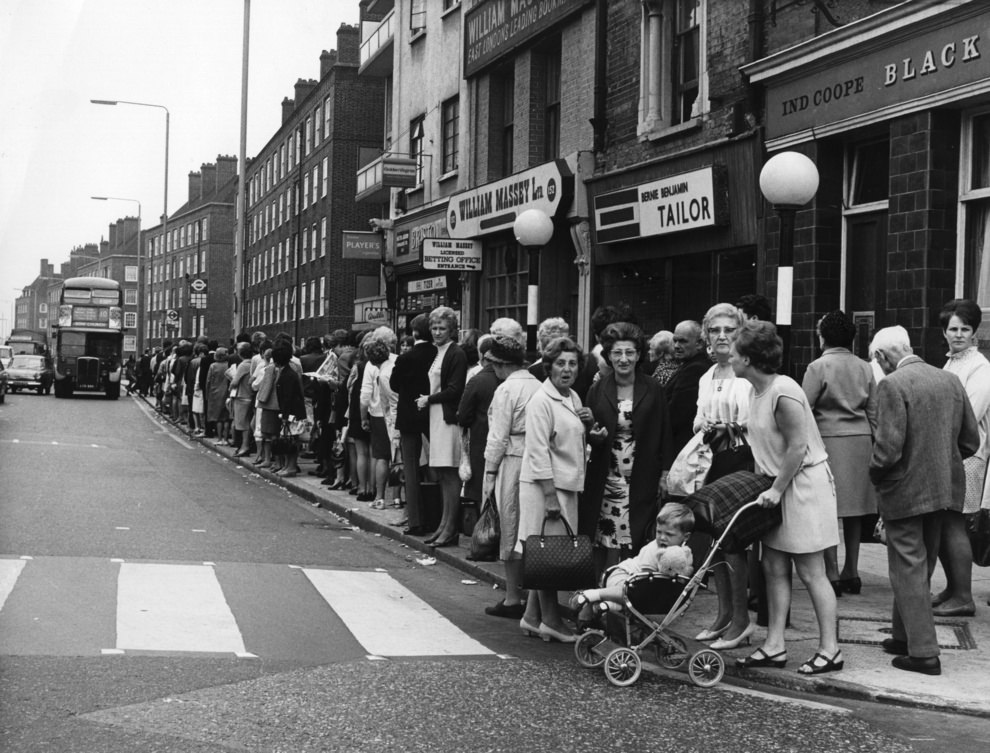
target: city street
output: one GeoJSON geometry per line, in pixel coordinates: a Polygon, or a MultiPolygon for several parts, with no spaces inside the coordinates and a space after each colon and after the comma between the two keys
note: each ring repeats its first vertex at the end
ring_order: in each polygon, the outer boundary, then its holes
{"type": "Polygon", "coordinates": [[[524,638],[512,621],[485,616],[482,609],[499,598],[489,585],[443,563],[423,564],[423,554],[397,541],[357,529],[188,437],[161,419],[140,399],[71,399],[19,394],[0,408],[0,751],[170,751],[188,753],[223,751],[724,751],[888,751],[985,750],[990,722],[983,719],[747,686],[729,677],[714,689],[695,688],[681,672],[646,673],[632,688],[613,688],[601,673],[579,667],[570,646],[524,638]]]}

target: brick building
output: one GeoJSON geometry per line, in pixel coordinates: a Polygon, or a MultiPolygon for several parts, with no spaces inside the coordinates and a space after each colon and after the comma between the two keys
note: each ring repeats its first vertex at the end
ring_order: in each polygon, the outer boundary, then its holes
{"type": "Polygon", "coordinates": [[[282,125],[246,168],[246,236],[243,275],[244,329],[288,333],[297,341],[356,324],[355,300],[379,295],[381,259],[345,258],[343,247],[343,230],[367,231],[376,208],[355,202],[355,182],[360,150],[378,148],[382,141],[383,82],[357,77],[359,30],[346,24],[337,29],[337,49],[320,55],[320,80],[297,80],[293,98],[282,101],[282,125]]]}
{"type": "MultiPolygon", "coordinates": [[[[835,4],[828,13],[810,14],[798,4],[774,12],[774,3],[762,3],[765,52],[760,59],[744,67],[744,73],[765,99],[766,149],[770,155],[787,149],[804,153],[817,164],[821,179],[816,197],[797,216],[794,255],[794,358],[805,365],[814,357],[814,323],[822,313],[837,306],[855,314],[860,324],[859,351],[862,356],[874,329],[894,324],[905,325],[920,356],[941,366],[946,348],[938,320],[939,309],[951,298],[970,297],[990,314],[990,54],[986,48],[990,15],[987,3],[966,0],[887,3],[859,1],[835,4]]],[[[772,268],[778,242],[776,217],[770,211],[766,221],[768,260],[772,268]]],[[[985,317],[980,334],[982,352],[990,352],[990,317],[985,317]]]]}
{"type": "Polygon", "coordinates": [[[237,158],[218,154],[215,163],[202,163],[200,170],[188,173],[188,200],[167,218],[167,226],[160,224],[144,231],[141,236],[146,259],[152,262],[146,266],[143,282],[148,309],[144,335],[149,346],[160,345],[163,340],[192,339],[202,335],[225,344],[231,337],[231,312],[233,304],[233,268],[234,202],[237,186],[237,158]]]}

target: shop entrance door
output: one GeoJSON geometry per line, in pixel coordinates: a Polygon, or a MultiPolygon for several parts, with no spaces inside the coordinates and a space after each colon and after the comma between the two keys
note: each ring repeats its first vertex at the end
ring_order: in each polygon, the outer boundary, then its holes
{"type": "Polygon", "coordinates": [[[886,210],[846,216],[845,310],[854,318],[858,331],[854,346],[856,354],[864,359],[868,358],[868,347],[875,331],[887,325],[886,290],[886,253],[888,221],[887,209],[886,210]]]}

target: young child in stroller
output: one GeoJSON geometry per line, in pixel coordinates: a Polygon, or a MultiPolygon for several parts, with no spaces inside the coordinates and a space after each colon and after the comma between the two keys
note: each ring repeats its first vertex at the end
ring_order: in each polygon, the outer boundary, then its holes
{"type": "Polygon", "coordinates": [[[667,503],[659,512],[656,519],[656,538],[643,546],[637,555],[624,560],[608,572],[603,587],[575,592],[570,601],[571,607],[580,611],[578,619],[579,624],[591,617],[591,605],[604,601],[623,604],[625,583],[633,576],[653,572],[663,575],[690,577],[693,571],[693,555],[686,542],[694,528],[695,519],[692,510],[683,503],[667,503]]]}

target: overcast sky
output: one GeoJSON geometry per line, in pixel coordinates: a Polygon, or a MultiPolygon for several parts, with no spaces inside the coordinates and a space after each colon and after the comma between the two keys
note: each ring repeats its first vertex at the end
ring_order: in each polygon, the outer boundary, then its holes
{"type": "MultiPolygon", "coordinates": [[[[156,225],[164,204],[165,112],[152,107],[93,105],[91,99],[126,100],[163,105],[170,111],[168,211],[175,212],[188,198],[188,174],[221,154],[238,156],[244,0],[0,0],[0,332],[9,331],[13,299],[38,275],[42,258],[60,266],[74,246],[100,241],[118,218],[139,213],[135,201],[92,201],[94,194],[139,200],[143,227],[156,225]]],[[[292,96],[297,78],[318,79],[320,52],[336,48],[336,32],[341,23],[358,24],[358,0],[253,0],[251,8],[247,157],[255,156],[281,124],[281,99],[292,96]]]]}

